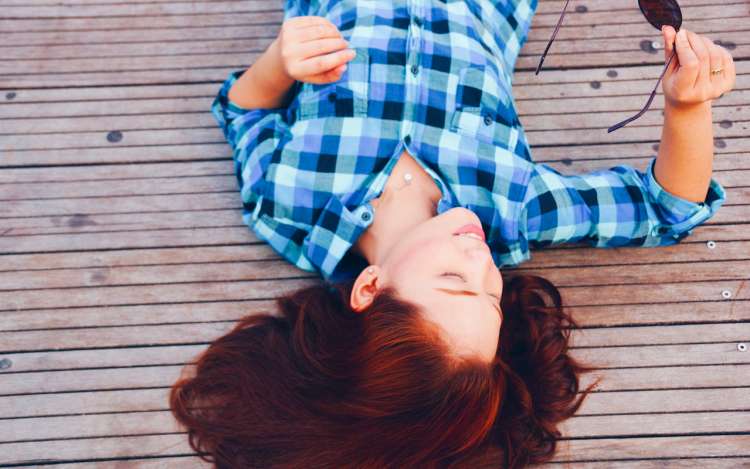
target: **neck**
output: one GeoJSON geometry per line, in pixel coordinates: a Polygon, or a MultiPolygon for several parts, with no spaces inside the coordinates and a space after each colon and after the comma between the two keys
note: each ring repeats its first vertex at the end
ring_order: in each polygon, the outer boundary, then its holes
{"type": "Polygon", "coordinates": [[[370,265],[382,265],[391,250],[404,235],[419,224],[423,223],[436,215],[436,204],[420,184],[403,185],[403,178],[401,178],[402,187],[397,189],[387,189],[376,199],[372,201],[375,213],[375,218],[373,222],[358,240],[355,246],[355,251],[362,255],[370,265]]]}

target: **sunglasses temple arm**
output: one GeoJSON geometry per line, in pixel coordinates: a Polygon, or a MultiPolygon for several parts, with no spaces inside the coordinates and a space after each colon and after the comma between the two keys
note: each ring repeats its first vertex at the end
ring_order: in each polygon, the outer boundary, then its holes
{"type": "Polygon", "coordinates": [[[623,121],[608,128],[608,134],[622,127],[643,115],[649,107],[654,98],[657,91],[659,85],[666,71],[669,67],[672,61],[676,54],[676,47],[673,52],[663,70],[657,82],[655,87],[650,96],[647,102],[641,111],[635,115],[623,121]]]}
{"type": "Polygon", "coordinates": [[[535,72],[535,75],[538,75],[540,71],[545,58],[548,51],[551,45],[555,38],[560,26],[562,21],[569,2],[571,0],[566,0],[564,8],[553,33],[541,57],[538,65],[535,72]]]}

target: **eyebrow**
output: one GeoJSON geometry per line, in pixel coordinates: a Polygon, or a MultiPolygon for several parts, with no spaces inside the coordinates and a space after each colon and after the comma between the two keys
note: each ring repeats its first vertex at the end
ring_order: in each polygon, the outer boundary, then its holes
{"type": "MultiPolygon", "coordinates": [[[[479,296],[479,294],[473,291],[469,290],[456,290],[438,287],[434,288],[452,295],[461,296],[479,296]]],[[[502,319],[504,319],[504,315],[498,305],[493,302],[493,306],[498,312],[501,316],[502,319]]],[[[494,298],[494,295],[489,295],[494,298]]]]}

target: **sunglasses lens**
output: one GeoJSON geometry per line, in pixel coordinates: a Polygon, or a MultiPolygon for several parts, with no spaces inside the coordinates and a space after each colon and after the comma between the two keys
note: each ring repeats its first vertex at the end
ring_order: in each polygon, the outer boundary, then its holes
{"type": "Polygon", "coordinates": [[[653,25],[656,29],[661,30],[663,25],[668,25],[673,27],[675,31],[679,31],[682,21],[681,9],[675,0],[639,0],[639,7],[649,23],[653,25]]]}

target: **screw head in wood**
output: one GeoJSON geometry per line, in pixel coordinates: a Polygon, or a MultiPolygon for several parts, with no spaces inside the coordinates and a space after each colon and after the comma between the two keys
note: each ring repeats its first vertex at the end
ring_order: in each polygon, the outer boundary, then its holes
{"type": "Polygon", "coordinates": [[[714,241],[709,241],[705,244],[707,244],[708,249],[715,249],[716,247],[716,242],[714,241]]]}
{"type": "Polygon", "coordinates": [[[737,349],[741,352],[743,352],[747,351],[747,345],[744,343],[738,343],[737,345],[737,349]]]}
{"type": "Polygon", "coordinates": [[[731,291],[727,290],[723,290],[725,291],[722,291],[722,297],[726,299],[727,299],[731,298],[732,294],[731,291]]]}

